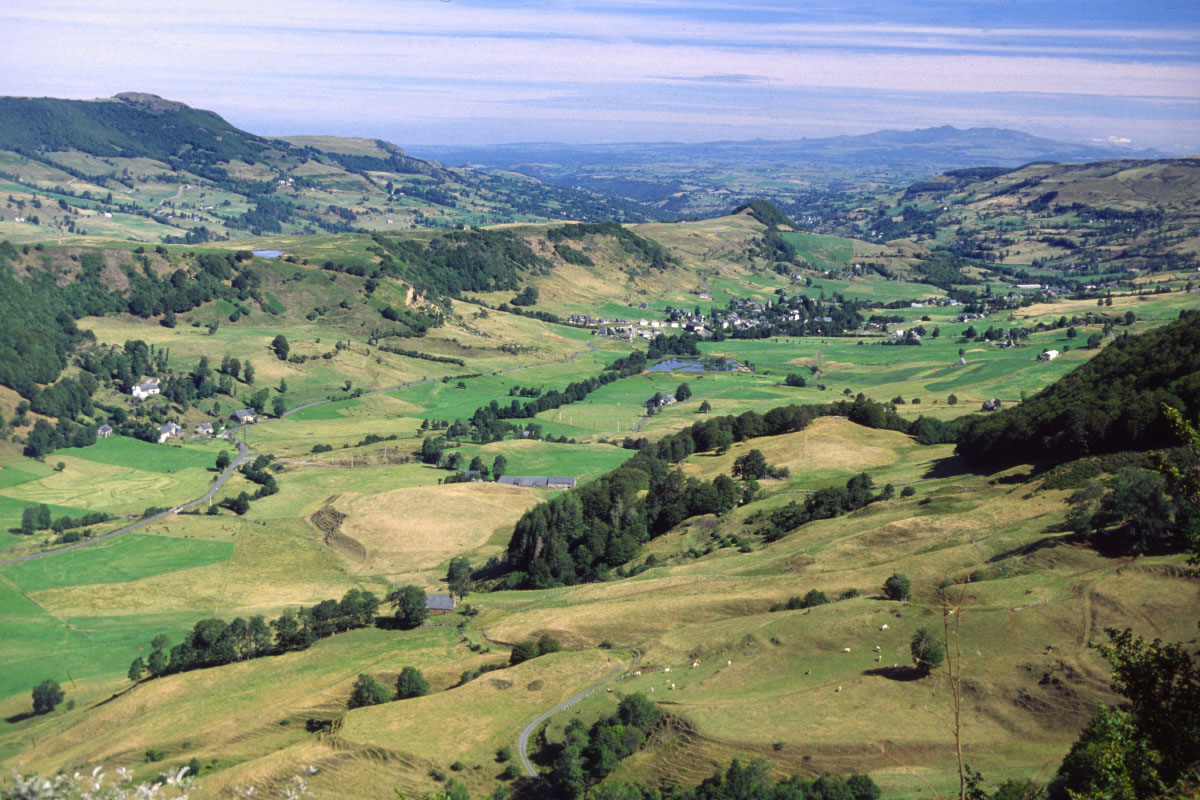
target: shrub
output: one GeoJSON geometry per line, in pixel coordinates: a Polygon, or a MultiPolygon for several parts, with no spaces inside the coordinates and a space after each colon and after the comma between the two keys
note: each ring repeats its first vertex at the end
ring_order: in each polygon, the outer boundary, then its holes
{"type": "Polygon", "coordinates": [[[915,495],[916,491],[913,486],[906,486],[901,490],[900,495],[902,497],[910,497],[915,495]]]}
{"type": "Polygon", "coordinates": [[[884,595],[889,599],[899,601],[908,601],[911,596],[911,582],[907,577],[899,573],[895,573],[886,580],[883,589],[884,595]]]}
{"type": "Polygon", "coordinates": [[[539,656],[538,643],[531,641],[517,643],[512,649],[510,657],[510,665],[516,665],[539,656]]]}
{"type": "Polygon", "coordinates": [[[388,702],[393,699],[393,694],[388,687],[366,674],[360,674],[355,683],[349,702],[349,708],[353,709],[388,702]]]}
{"type": "Polygon", "coordinates": [[[53,711],[57,705],[61,703],[65,696],[58,682],[48,678],[32,690],[33,709],[35,714],[45,714],[53,711]]]}
{"type": "Polygon", "coordinates": [[[910,643],[910,649],[914,663],[921,675],[928,675],[934,669],[941,664],[945,656],[944,645],[930,629],[922,627],[915,632],[910,643]]]}
{"type": "Polygon", "coordinates": [[[429,693],[429,684],[420,671],[412,666],[405,666],[398,677],[396,699],[405,699],[423,696],[429,693]]]}

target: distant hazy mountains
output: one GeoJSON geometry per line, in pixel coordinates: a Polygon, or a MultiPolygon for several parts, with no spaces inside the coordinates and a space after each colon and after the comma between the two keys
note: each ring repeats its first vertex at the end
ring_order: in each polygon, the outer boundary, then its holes
{"type": "Polygon", "coordinates": [[[1033,161],[1092,161],[1119,158],[1156,158],[1168,155],[1157,151],[1070,143],[1038,137],[1011,129],[941,127],[905,131],[887,130],[863,135],[791,140],[720,141],[690,144],[674,142],[579,145],[535,143],[467,147],[427,146],[408,148],[424,157],[450,164],[470,163],[477,165],[510,168],[524,164],[552,164],[564,167],[642,165],[682,162],[698,164],[777,163],[915,170],[933,172],[972,166],[1017,166],[1033,161]]]}
{"type": "Polygon", "coordinates": [[[756,198],[769,198],[797,217],[820,218],[820,199],[828,192],[890,191],[946,171],[971,167],[1017,167],[1034,161],[1081,162],[1163,156],[1154,151],[1060,142],[1010,130],[991,128],[958,129],[946,126],[912,131],[882,131],[865,135],[781,141],[723,141],[692,144],[672,142],[581,145],[538,143],[469,147],[415,147],[421,156],[449,164],[472,164],[482,169],[523,174],[554,185],[620,196],[663,211],[690,216],[712,216],[756,198]]]}

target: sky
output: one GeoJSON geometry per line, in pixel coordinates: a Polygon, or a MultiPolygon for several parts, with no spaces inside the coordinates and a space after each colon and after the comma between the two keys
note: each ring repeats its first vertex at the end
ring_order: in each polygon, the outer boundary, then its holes
{"type": "Polygon", "coordinates": [[[0,0],[0,94],[88,99],[129,91],[148,92],[217,112],[237,126],[261,135],[326,134],[383,138],[404,146],[545,142],[574,143],[804,138],[950,125],[1012,128],[1070,142],[1107,141],[1183,154],[1200,153],[1200,2],[1146,0],[819,0],[719,2],[712,0],[616,0],[609,2],[478,0],[209,0],[203,3],[135,0],[0,0]]]}

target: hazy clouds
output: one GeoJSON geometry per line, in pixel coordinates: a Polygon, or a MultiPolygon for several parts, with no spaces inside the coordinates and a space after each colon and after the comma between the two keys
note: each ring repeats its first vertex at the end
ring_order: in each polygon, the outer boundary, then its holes
{"type": "Polygon", "coordinates": [[[474,2],[419,0],[176,4],[138,0],[71,2],[8,0],[0,9],[5,45],[0,57],[0,93],[92,98],[137,89],[217,111],[240,126],[262,133],[334,133],[385,137],[402,144],[800,137],[946,124],[1006,126],[1074,140],[1125,137],[1135,145],[1200,151],[1200,14],[1195,3],[1022,2],[790,3],[642,2],[474,2]]]}

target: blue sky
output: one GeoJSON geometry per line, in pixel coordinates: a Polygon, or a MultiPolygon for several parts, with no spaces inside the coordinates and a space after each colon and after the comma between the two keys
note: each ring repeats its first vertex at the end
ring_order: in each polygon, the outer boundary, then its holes
{"type": "Polygon", "coordinates": [[[556,141],[575,142],[798,138],[944,125],[1009,127],[1071,141],[1108,140],[1183,153],[1200,153],[1200,2],[1021,0],[909,0],[885,2],[654,0],[571,2],[482,0],[350,0],[177,3],[161,0],[2,0],[0,14],[5,43],[0,59],[0,94],[89,98],[143,90],[215,111],[241,127],[261,134],[326,133],[386,138],[402,145],[556,141]]]}

